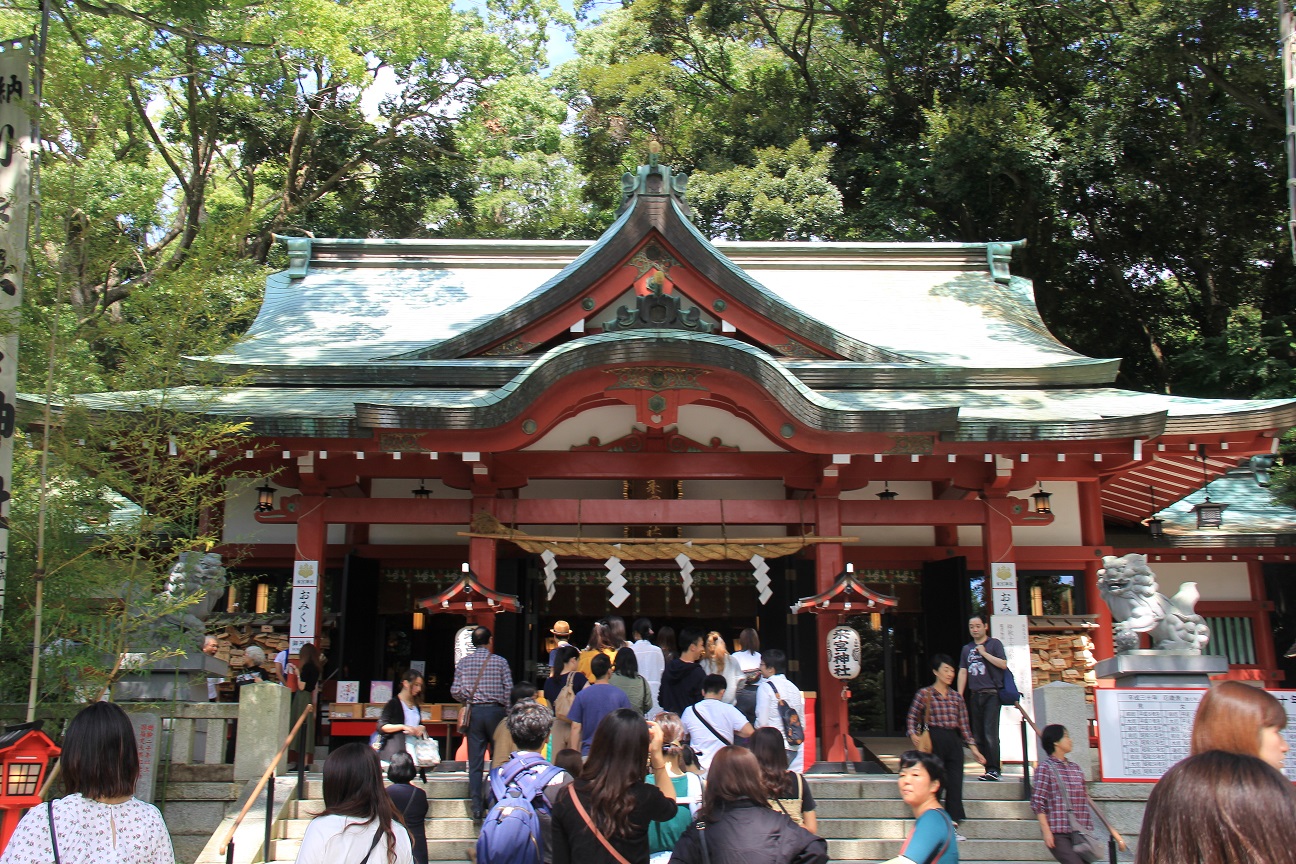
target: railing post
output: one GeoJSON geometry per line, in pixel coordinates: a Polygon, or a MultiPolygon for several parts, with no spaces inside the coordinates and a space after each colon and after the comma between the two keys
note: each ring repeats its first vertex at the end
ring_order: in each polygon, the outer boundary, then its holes
{"type": "Polygon", "coordinates": [[[268,862],[273,860],[271,849],[273,826],[273,807],[275,788],[275,779],[272,775],[266,787],[265,841],[264,852],[264,860],[268,862]]]}
{"type": "Polygon", "coordinates": [[[226,864],[233,864],[234,858],[234,843],[231,839],[227,844],[226,849],[226,864]]]}
{"type": "Polygon", "coordinates": [[[1115,838],[1109,836],[1108,844],[1109,860],[1110,864],[1118,864],[1118,846],[1115,838]]]}
{"type": "Polygon", "coordinates": [[[1023,768],[1023,791],[1024,799],[1029,799],[1031,795],[1030,766],[1029,767],[1027,725],[1023,711],[1023,721],[1019,725],[1021,737],[1021,747],[1023,760],[1022,764],[1023,768]]]}
{"type": "MultiPolygon", "coordinates": [[[[305,782],[306,754],[304,750],[306,735],[305,723],[301,723],[298,729],[296,747],[298,755],[297,770],[297,784],[296,795],[299,806],[305,795],[305,782]]],[[[313,716],[307,718],[306,723],[314,720],[313,716]]]]}

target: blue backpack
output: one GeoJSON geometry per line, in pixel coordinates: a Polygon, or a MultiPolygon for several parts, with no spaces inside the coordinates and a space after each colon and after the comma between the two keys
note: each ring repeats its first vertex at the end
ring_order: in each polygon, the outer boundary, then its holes
{"type": "MultiPolygon", "coordinates": [[[[477,842],[476,853],[478,864],[543,864],[543,841],[539,816],[534,800],[563,769],[552,765],[536,752],[516,755],[490,775],[491,790],[496,800],[484,819],[477,842]]],[[[547,804],[541,796],[540,807],[547,809],[547,804]]]]}

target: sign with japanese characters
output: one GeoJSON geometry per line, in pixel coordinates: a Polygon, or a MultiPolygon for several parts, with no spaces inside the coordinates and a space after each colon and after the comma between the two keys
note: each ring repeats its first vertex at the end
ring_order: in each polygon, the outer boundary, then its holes
{"type": "Polygon", "coordinates": [[[33,113],[30,101],[30,49],[26,39],[0,41],[0,325],[6,333],[0,337],[0,626],[4,620],[13,447],[16,419],[18,316],[22,300],[23,272],[26,256],[33,113]]]}
{"type": "Polygon", "coordinates": [[[138,713],[129,715],[135,733],[139,765],[139,773],[134,792],[135,797],[150,804],[154,799],[159,752],[161,745],[161,723],[158,715],[151,713],[138,713]]]}
{"type": "Polygon", "coordinates": [[[861,641],[857,631],[848,626],[838,626],[830,631],[827,636],[826,644],[829,673],[836,679],[847,680],[857,677],[861,670],[861,641]]]}
{"type": "MultiPolygon", "coordinates": [[[[1173,765],[1189,755],[1192,727],[1198,705],[1206,690],[1202,688],[1103,688],[1095,691],[1099,736],[1099,754],[1102,779],[1106,781],[1156,781],[1173,765]]],[[[1283,733],[1290,747],[1296,750],[1296,690],[1269,690],[1286,708],[1288,721],[1283,733]]],[[[1289,780],[1296,781],[1296,767],[1289,762],[1284,771],[1289,780]]]]}
{"type": "Polygon", "coordinates": [[[989,588],[991,615],[1018,615],[1018,591],[1016,565],[1010,562],[1000,562],[990,564],[991,578],[989,588]]]}
{"type": "Polygon", "coordinates": [[[317,590],[313,588],[294,588],[291,599],[290,622],[290,638],[308,641],[314,638],[315,634],[317,590]]]}
{"type": "MultiPolygon", "coordinates": [[[[991,618],[990,635],[999,640],[1003,645],[1009,669],[1012,673],[1021,697],[1021,703],[1030,711],[1033,705],[1032,676],[1032,660],[1029,645],[1029,624],[1027,616],[994,614],[991,618]]],[[[1022,758],[1021,736],[1018,728],[1023,721],[1020,711],[1014,706],[1006,706],[1001,709],[1000,731],[1001,756],[1004,760],[1017,761],[1022,758]]],[[[1034,750],[1035,736],[1027,735],[1028,747],[1034,750]]]]}

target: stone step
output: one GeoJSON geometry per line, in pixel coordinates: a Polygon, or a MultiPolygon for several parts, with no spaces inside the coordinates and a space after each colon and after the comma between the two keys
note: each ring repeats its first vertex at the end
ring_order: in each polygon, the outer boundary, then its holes
{"type": "MultiPolygon", "coordinates": [[[[466,839],[435,839],[428,837],[429,861],[444,861],[462,864],[468,860],[467,854],[470,849],[475,849],[476,838],[466,839]]],[[[301,838],[273,840],[270,861],[294,862],[301,845],[301,838]]]]}
{"type": "MultiPolygon", "coordinates": [[[[839,818],[911,818],[911,810],[898,797],[894,800],[816,799],[816,812],[820,820],[839,818]]],[[[1024,801],[965,801],[965,808],[969,819],[983,820],[990,819],[1017,819],[1035,821],[1035,816],[1030,810],[1029,803],[1024,801]]]]}
{"type": "MultiPolygon", "coordinates": [[[[471,816],[471,811],[469,803],[465,797],[455,798],[430,798],[428,800],[428,818],[467,818],[471,816]]],[[[295,802],[290,806],[289,815],[296,818],[310,818],[319,814],[324,808],[323,800],[318,799],[310,799],[300,802],[295,802]]]]}
{"type": "MultiPolygon", "coordinates": [[[[1027,840],[979,840],[970,838],[958,844],[959,862],[1037,862],[1041,864],[1054,861],[1041,839],[1027,840]]],[[[889,859],[899,854],[901,840],[851,840],[829,839],[828,844],[831,861],[852,860],[876,861],[889,859]]]]}
{"type": "MultiPolygon", "coordinates": [[[[817,834],[829,840],[904,840],[913,825],[912,817],[900,818],[819,819],[817,834]]],[[[998,820],[978,821],[970,818],[960,825],[960,832],[971,840],[1036,840],[1041,837],[1038,820],[998,820]]]]}
{"type": "MultiPolygon", "coordinates": [[[[890,799],[899,797],[896,778],[881,776],[865,779],[824,779],[812,776],[806,779],[816,799],[846,799],[875,798],[890,799]]],[[[1024,800],[1024,791],[1020,779],[995,782],[978,781],[975,777],[966,777],[963,786],[963,800],[1024,800]]]]}
{"type": "MultiPolygon", "coordinates": [[[[454,818],[426,819],[424,828],[427,839],[452,840],[469,840],[476,842],[479,827],[468,817],[454,818]]],[[[287,819],[276,824],[276,836],[280,839],[302,839],[311,819],[287,819]]]]}

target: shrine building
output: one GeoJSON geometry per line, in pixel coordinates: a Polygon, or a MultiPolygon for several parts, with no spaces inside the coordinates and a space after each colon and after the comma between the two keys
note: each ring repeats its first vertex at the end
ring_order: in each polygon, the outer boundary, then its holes
{"type": "MultiPolygon", "coordinates": [[[[1011,272],[1021,243],[710,242],[690,221],[685,179],[654,160],[622,179],[624,203],[616,221],[595,241],[285,239],[291,264],[268,279],[262,309],[243,340],[209,361],[242,382],[214,398],[203,388],[168,392],[169,404],[251,424],[240,468],[266,479],[236,482],[222,518],[226,560],[267,584],[271,607],[286,609],[296,562],[320,562],[313,634],[326,636],[345,677],[363,680],[395,674],[412,660],[426,660],[431,693],[449,693],[453,633],[467,621],[487,623],[519,680],[541,674],[553,622],[568,620],[582,643],[594,621],[608,615],[717,630],[729,638],[757,626],[764,646],[786,649],[801,689],[817,692],[820,759],[842,759],[841,687],[829,677],[823,640],[841,620],[851,619],[866,636],[865,668],[882,673],[858,695],[869,725],[895,732],[915,688],[930,682],[927,660],[936,650],[956,654],[992,563],[1016,564],[1021,611],[1041,633],[1087,627],[1099,656],[1111,656],[1109,618],[1094,577],[1104,555],[1153,550],[1163,590],[1195,579],[1203,616],[1234,621],[1250,641],[1233,656],[1230,675],[1274,683],[1280,676],[1266,610],[1265,566],[1283,566],[1269,546],[1144,543],[1146,519],[1259,455],[1271,454],[1296,417],[1296,401],[1194,399],[1115,388],[1119,360],[1081,356],[1053,338],[1039,315],[1030,281],[1011,272]],[[797,600],[829,590],[850,564],[858,580],[896,605],[834,607],[836,614],[788,614],[797,600]],[[443,611],[422,601],[457,584],[466,561],[479,589],[443,611]]],[[[89,409],[124,410],[119,394],[77,396],[89,409]]]]}

